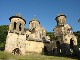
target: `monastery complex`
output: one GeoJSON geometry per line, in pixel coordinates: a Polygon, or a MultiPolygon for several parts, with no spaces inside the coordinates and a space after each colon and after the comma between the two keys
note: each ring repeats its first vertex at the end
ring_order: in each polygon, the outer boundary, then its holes
{"type": "Polygon", "coordinates": [[[6,40],[5,51],[16,54],[19,54],[17,53],[24,55],[28,53],[34,52],[37,53],[48,53],[55,54],[55,55],[59,54],[63,53],[61,54],[67,54],[65,55],[70,54],[71,54],[71,51],[70,50],[74,51],[72,52],[74,53],[78,52],[77,43],[77,37],[73,34],[72,29],[72,27],[66,23],[66,16],[62,14],[60,14],[56,17],[55,21],[56,19],[57,24],[54,28],[53,31],[54,29],[54,33],[55,37],[54,40],[50,40],[50,37],[46,35],[46,30],[41,26],[39,21],[35,18],[32,19],[29,23],[29,29],[25,29],[26,20],[24,18],[17,14],[18,15],[12,16],[9,18],[10,22],[8,33],[6,40]]]}

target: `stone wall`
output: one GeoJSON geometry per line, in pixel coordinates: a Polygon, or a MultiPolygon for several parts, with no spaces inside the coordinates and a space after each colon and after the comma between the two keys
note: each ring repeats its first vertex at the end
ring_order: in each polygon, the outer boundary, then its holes
{"type": "Polygon", "coordinates": [[[5,50],[6,51],[12,53],[12,52],[15,48],[19,48],[21,50],[21,54],[25,54],[25,50],[26,44],[25,46],[26,35],[18,35],[14,33],[8,33],[6,41],[5,50]]]}
{"type": "Polygon", "coordinates": [[[41,42],[29,41],[24,42],[26,43],[26,52],[33,52],[38,53],[42,53],[42,51],[44,47],[44,43],[41,42]]]}

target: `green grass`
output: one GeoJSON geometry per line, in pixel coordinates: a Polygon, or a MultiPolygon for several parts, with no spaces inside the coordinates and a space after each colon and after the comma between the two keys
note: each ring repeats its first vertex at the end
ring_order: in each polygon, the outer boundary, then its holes
{"type": "Polygon", "coordinates": [[[77,60],[79,59],[74,59],[66,57],[62,57],[54,56],[49,56],[38,54],[33,54],[35,53],[28,54],[24,56],[19,55],[21,56],[16,55],[12,55],[12,54],[6,52],[0,51],[0,59],[5,60],[77,60]]]}

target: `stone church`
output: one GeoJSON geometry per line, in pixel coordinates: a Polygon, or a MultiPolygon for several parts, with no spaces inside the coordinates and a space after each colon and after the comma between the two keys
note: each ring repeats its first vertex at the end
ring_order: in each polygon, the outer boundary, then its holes
{"type": "Polygon", "coordinates": [[[25,55],[27,52],[31,52],[42,53],[43,51],[43,50],[48,53],[54,54],[58,54],[57,55],[61,53],[64,54],[69,54],[71,53],[70,50],[73,50],[73,52],[78,52],[77,43],[77,37],[73,34],[72,29],[72,27],[66,23],[66,16],[62,14],[60,14],[56,17],[55,21],[56,19],[57,24],[54,29],[54,36],[55,34],[54,40],[50,40],[50,37],[46,35],[46,30],[41,26],[39,21],[35,18],[32,19],[29,23],[29,29],[25,29],[26,20],[24,18],[17,14],[18,15],[12,16],[9,18],[10,22],[8,33],[6,40],[5,51],[12,53],[15,49],[19,49],[20,50],[20,54],[21,54],[25,55]]]}
{"type": "Polygon", "coordinates": [[[27,34],[29,40],[31,40],[42,41],[43,37],[44,38],[47,40],[51,39],[48,37],[50,36],[46,36],[46,30],[41,26],[39,21],[35,18],[33,18],[29,23],[29,30],[30,31],[26,30],[26,34],[27,34]]]}
{"type": "Polygon", "coordinates": [[[50,41],[50,40],[49,36],[46,36],[46,30],[41,26],[39,21],[35,18],[32,19],[29,23],[29,29],[27,29],[29,30],[25,29],[26,20],[19,15],[18,14],[14,16],[12,16],[9,18],[10,22],[8,34],[6,40],[5,51],[12,53],[13,50],[17,48],[19,48],[19,49],[21,52],[21,54],[26,54],[26,52],[34,52],[41,53],[43,48],[44,48],[44,44],[43,42],[44,38],[46,41],[50,41]]]}
{"type": "Polygon", "coordinates": [[[59,54],[61,49],[61,53],[66,54],[70,54],[70,50],[71,48],[74,52],[76,48],[77,50],[76,45],[77,47],[77,37],[73,34],[72,29],[72,27],[66,23],[66,16],[62,14],[60,14],[56,17],[55,21],[56,19],[57,24],[54,29],[55,41],[58,55],[59,54]]]}

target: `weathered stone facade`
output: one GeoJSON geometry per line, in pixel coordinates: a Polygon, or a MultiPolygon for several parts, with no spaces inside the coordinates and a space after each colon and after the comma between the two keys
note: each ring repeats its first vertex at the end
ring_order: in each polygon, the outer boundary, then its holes
{"type": "Polygon", "coordinates": [[[28,52],[34,52],[38,53],[47,52],[49,54],[53,54],[57,55],[61,53],[66,54],[70,54],[70,49],[72,49],[75,54],[77,52],[78,54],[77,41],[77,37],[73,34],[72,29],[72,27],[67,24],[66,23],[66,16],[62,14],[61,14],[57,16],[55,20],[56,20],[57,24],[54,29],[55,40],[51,40],[50,42],[50,37],[48,36],[46,36],[46,30],[41,26],[39,21],[35,18],[32,19],[29,23],[29,29],[26,29],[25,31],[25,27],[26,21],[19,15],[13,16],[9,18],[10,22],[8,34],[6,40],[5,51],[12,53],[13,51],[14,55],[16,53],[14,52],[15,50],[17,54],[20,53],[18,54],[22,54],[24,55],[28,52]]]}
{"type": "Polygon", "coordinates": [[[25,40],[26,42],[26,35],[18,35],[14,33],[8,33],[6,41],[5,50],[6,51],[10,52],[11,54],[12,52],[15,48],[19,48],[21,52],[21,54],[25,54],[26,50],[25,46],[26,48],[25,40]]]}
{"type": "Polygon", "coordinates": [[[24,42],[26,43],[26,52],[29,52],[32,53],[30,52],[35,53],[42,53],[44,47],[44,43],[41,42],[29,41],[24,42]]]}
{"type": "Polygon", "coordinates": [[[30,30],[25,30],[25,26],[26,22],[21,16],[18,15],[14,16],[13,16],[9,18],[10,22],[8,34],[6,40],[5,51],[7,51],[11,53],[13,52],[15,53],[17,52],[14,52],[15,51],[19,50],[21,51],[17,53],[22,54],[25,55],[27,51],[28,52],[32,52],[41,53],[44,47],[43,38],[47,39],[48,41],[49,37],[47,36],[46,35],[46,30],[41,26],[39,21],[38,20],[34,18],[35,19],[31,19],[33,20],[29,22],[29,26],[30,24],[29,29],[30,30]]]}
{"type": "Polygon", "coordinates": [[[44,38],[49,41],[50,37],[49,39],[49,36],[46,36],[46,30],[41,26],[39,21],[35,18],[33,18],[29,23],[29,31],[26,31],[26,33],[28,36],[28,40],[34,40],[39,41],[43,41],[43,37],[44,38]]]}
{"type": "Polygon", "coordinates": [[[73,49],[74,46],[77,46],[77,37],[73,34],[72,30],[72,26],[71,28],[67,23],[66,25],[66,16],[62,14],[61,14],[57,16],[55,20],[56,20],[57,24],[54,29],[55,39],[57,49],[57,53],[60,53],[60,48],[61,50],[61,52],[65,54],[69,54],[70,53],[70,49],[73,49]]]}
{"type": "Polygon", "coordinates": [[[43,37],[46,38],[46,30],[41,26],[39,21],[35,18],[33,18],[29,23],[29,28],[31,33],[34,35],[33,38],[34,40],[34,38],[38,40],[42,40],[43,37]]]}
{"type": "Polygon", "coordinates": [[[10,20],[10,22],[8,34],[6,40],[5,51],[11,52],[15,49],[17,48],[20,49],[21,53],[20,51],[21,54],[25,54],[26,50],[25,46],[26,48],[25,40],[26,42],[26,35],[24,30],[25,24],[26,23],[22,17],[18,16],[13,16],[9,18],[10,20]]]}

